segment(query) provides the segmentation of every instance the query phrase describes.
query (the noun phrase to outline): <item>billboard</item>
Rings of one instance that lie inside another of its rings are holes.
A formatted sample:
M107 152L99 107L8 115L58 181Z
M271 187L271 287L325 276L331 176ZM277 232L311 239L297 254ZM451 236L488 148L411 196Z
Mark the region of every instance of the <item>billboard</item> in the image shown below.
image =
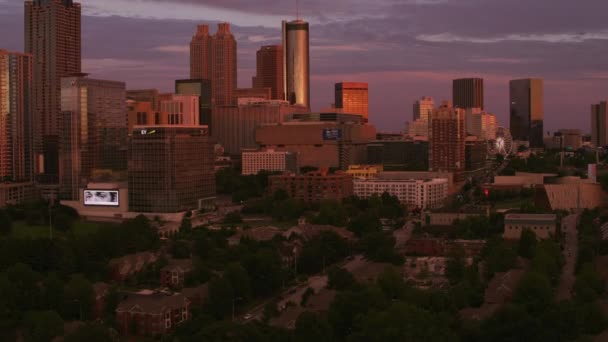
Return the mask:
M84 205L91 206L119 206L119 190L106 190L84 189Z
M323 137L323 140L338 140L342 138L342 130L340 129L335 129L325 128L322 133Z

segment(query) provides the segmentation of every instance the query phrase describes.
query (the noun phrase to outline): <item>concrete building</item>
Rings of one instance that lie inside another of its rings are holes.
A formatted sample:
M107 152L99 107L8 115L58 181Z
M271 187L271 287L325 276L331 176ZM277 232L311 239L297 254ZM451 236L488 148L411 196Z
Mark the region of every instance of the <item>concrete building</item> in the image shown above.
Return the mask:
M118 173L125 173L127 169L127 152L128 122L125 103L126 96L125 83L113 81L91 79L82 74L82 76L66 77L61 80L61 90L62 130L63 134L60 140L60 198L67 200L78 200L80 196L79 189L90 180L95 170L108 170Z
M0 49L0 183L9 182L33 182L34 171L33 120L31 107L32 95L32 55L11 52Z
M139 89L135 90L127 90L126 93L127 100L138 102L146 102L150 103L153 110L159 110L160 100L160 94L158 89Z
M472 177L483 176L488 169L488 142L484 140L480 140L475 137L468 137L465 140L465 169L467 177Z
M283 52L284 85L285 93L285 100L291 104L310 108L310 67L309 44L309 24L301 20L296 20L291 22L283 21L282 26Z
M273 172L284 172L288 171L294 173L298 172L297 154L286 152L280 152L269 149L270 150L254 151L242 151L242 175L254 175L263 170Z
M369 113L368 104L368 83L360 82L342 82L335 84L335 108L341 110L345 113L349 113L358 114L362 116L365 122L368 122Z
M466 133L468 134L484 140L496 140L497 121L496 116L493 114L485 112L478 108L467 108L465 112L465 121Z
M429 145L428 141L417 139L402 140L378 140L371 142L367 145L367 164L382 164L385 170L400 171L427 171L429 167L428 160Z
M454 108L449 101L444 101L441 106L433 111L429 124L429 171L442 171L453 172L455 181L459 182L464 180L465 162L465 139L466 135L465 130L464 109Z
M408 136L415 139L420 137L424 138L428 138L428 133L429 125L427 120L419 119L416 120L411 122L407 122L405 130Z
M601 147L608 145L608 106L607 101L603 101L598 104L591 105L591 137L592 135L591 143L595 146Z
M160 113L166 113L167 120L167 125L196 126L200 126L199 107L199 96L195 95L185 95L170 94L163 96L160 102ZM164 121L162 118L160 122Z
M457 211L453 211L441 210L424 212L423 215L422 224L428 226L451 226L458 220L463 220L467 219L471 217L481 217L489 215L489 209L484 210L482 209L462 209Z
M429 118L435 107L433 97L425 96L415 102L413 106L413 115L412 120L421 120L428 123Z
M376 132L375 127L370 125L351 122L335 121L292 121L279 124L271 124L261 125L256 131L256 142L263 148L268 148L280 151L286 151L297 153L300 166L323 167L331 167L345 170L349 165L365 163L367 143L375 138Z
M453 96L452 99L454 107L462 109L477 108L484 109L484 93L483 78L465 78L463 79L459 79L453 80L452 91Z
M236 88L233 94L233 104L237 104L242 103L241 99L265 100L271 100L272 94L272 88Z
M217 31L214 35L210 35L208 25L198 25L197 30L190 43L190 79L206 79L211 81L212 93L212 104L218 106L228 105L232 103L234 90L237 86L237 44L233 35L230 31L230 25L227 23L219 23Z
M211 128L212 94L211 81L208 79L185 79L183 80L175 80L175 95L193 95L198 96L198 101L199 105L198 109L199 117L198 121L200 125L205 125Z
M537 239L544 240L555 236L557 224L557 216L553 214L506 214L504 221L504 229L503 238L510 240L519 240L523 230L528 229L535 233Z
M579 211L585 209L593 209L605 206L608 202L606 193L602 189L601 184L587 183L580 182L576 183L552 184L546 184L541 188L545 191L538 193L535 199L535 205L546 209L555 210L572 210Z
M453 173L449 172L443 172L421 171L384 171L377 174L376 177L377 179L390 180L425 180L432 179L443 178L448 180L448 186L450 190L454 185L454 177Z
M346 173L352 175L354 179L363 178L361 179L376 178L377 174L384 171L383 166L381 165L349 165Z
M129 208L131 212L150 213L179 213L202 208L215 197L215 180L213 166L214 157L213 152L214 143L209 137L206 128L198 126L155 126L151 127L135 127L130 143L129 168Z
M61 131L61 78L76 74L81 72L81 5L71 0L36 0L24 2L25 52L32 56L33 83L32 88L32 107L34 138L34 145L36 157L36 171L38 175L38 181L45 184L57 184L59 180L59 141L64 132Z
M234 156L240 156L242 149L256 149L258 146L256 142L256 130L260 125L282 123L286 115L295 112L301 112L304 108L297 106L291 106L287 102L273 100L271 101L257 101L235 105L214 107L212 115L212 135L216 141L224 147L225 153Z
M20 183L8 182L2 182L0 185L0 208L4 208L8 205L14 205L22 203L27 202L33 201L39 198L39 194L36 190L35 184L32 182L24 182Z
M153 104L150 102L137 102L132 100L128 100L127 103L128 127L128 134L132 134L134 126L168 125L167 121L168 117L167 113L163 113L153 108Z
M577 129L560 129L551 136L545 138L545 144L547 149L556 149L570 151L576 151L582 147L582 134L581 130ZM547 142L549 143L547 146Z
M283 45L271 45L269 46L263 46L256 52L256 76L253 77L252 82L252 88L271 88L271 95L270 99L277 100L284 100L285 98L284 70L283 59Z
M543 134L544 130L543 121L544 118L543 79L521 79L510 81L510 131L514 140L525 141L529 141L532 148L543 147Z
M385 192L398 198L401 203L409 207L422 209L427 208L436 208L442 206L444 201L448 195L448 179L442 178L427 180L422 180L376 179L378 178L362 179L361 178L353 180L353 186L354 194L361 198L368 198L374 195L380 196Z
M331 174L326 169L301 175L287 173L282 175L269 176L269 192L274 193L277 189L282 189L286 191L289 197L305 203L317 203L324 200L335 200L340 201L353 195L353 179L351 175L344 173L337 173Z

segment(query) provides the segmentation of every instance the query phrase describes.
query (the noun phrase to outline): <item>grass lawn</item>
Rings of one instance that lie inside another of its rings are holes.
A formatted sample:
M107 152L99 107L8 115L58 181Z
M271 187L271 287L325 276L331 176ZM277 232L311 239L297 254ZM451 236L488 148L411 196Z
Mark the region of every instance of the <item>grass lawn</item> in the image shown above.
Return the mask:
M511 200L507 200L496 202L495 205L495 209L520 209L523 202L524 203L525 201L521 199L509 199Z
M12 237L17 238L49 238L49 226L31 226L23 221L13 222L12 233ZM94 222L76 221L73 226L72 230L76 236L82 236L94 233L104 225ZM53 237L65 236L67 234L57 229L53 229Z

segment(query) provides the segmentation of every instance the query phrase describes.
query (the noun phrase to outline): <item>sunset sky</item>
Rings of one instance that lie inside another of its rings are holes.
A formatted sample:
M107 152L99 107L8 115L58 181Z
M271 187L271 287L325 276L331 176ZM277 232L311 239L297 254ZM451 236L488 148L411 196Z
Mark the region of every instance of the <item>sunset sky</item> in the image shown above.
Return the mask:
M326 109L333 101L333 83L341 81L361 81L370 83L370 121L383 131L399 131L411 117L412 103L421 96L430 95L437 101L451 98L451 79L462 77L481 77L485 79L486 108L498 116L501 125L508 126L508 80L518 78L539 77L545 79L545 129L578 128L589 131L589 105L608 98L608 4L605 0L300 0L301 17L311 23L311 98L314 110ZM259 46L280 43L280 20L294 18L296 14L295 0L83 0L83 72L91 73L91 77L125 81L129 89L155 87L167 92L173 89L173 79L188 78L189 61L188 45L198 23L210 23L212 33L218 20L230 22L238 43L238 78L240 87L250 87L255 68L255 52ZM23 51L23 2L19 0L0 0L0 48L16 51Z

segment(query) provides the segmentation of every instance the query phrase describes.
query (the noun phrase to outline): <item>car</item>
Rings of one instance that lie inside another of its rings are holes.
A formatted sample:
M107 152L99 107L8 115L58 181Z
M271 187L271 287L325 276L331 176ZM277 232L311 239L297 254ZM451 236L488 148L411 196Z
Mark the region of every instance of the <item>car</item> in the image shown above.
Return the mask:
M248 320L252 318L252 315L251 314L247 314L244 316L244 320Z

